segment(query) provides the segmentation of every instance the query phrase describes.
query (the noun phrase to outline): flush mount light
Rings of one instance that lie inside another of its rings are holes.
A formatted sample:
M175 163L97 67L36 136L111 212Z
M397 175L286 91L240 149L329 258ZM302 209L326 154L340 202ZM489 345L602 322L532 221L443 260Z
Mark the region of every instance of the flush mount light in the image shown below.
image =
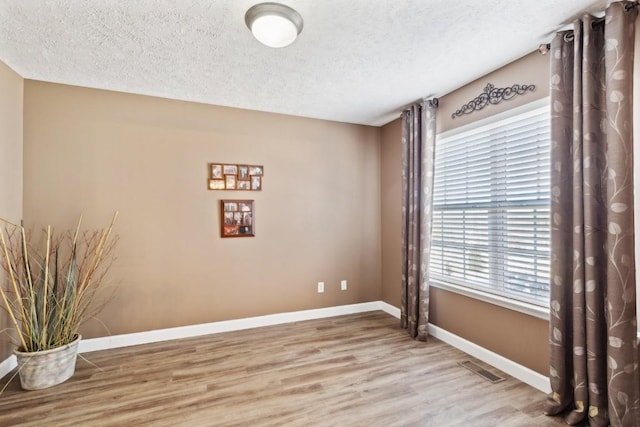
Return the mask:
M288 6L277 3L268 2L257 4L248 9L245 15L245 23L257 40L269 47L278 48L287 46L293 42L303 29L303 20L300 14L296 11Z

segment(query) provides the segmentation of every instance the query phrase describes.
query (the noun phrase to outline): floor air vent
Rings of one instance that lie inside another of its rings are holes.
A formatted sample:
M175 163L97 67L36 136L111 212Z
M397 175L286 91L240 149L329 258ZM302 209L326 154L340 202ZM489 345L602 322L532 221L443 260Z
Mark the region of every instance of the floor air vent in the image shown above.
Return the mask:
M505 380L505 378L500 377L488 371L475 363L471 361L465 361L463 362L459 362L458 364L467 369L475 373L492 383L497 383Z

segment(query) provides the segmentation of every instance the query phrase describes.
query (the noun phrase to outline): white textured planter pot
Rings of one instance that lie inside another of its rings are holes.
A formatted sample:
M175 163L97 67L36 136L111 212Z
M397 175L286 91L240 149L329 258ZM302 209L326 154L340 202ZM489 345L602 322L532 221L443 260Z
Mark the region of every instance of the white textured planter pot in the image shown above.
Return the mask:
M78 335L76 339L70 343L54 349L35 352L22 352L14 349L14 354L16 355L21 383L21 387L26 390L35 390L47 388L61 383L69 379L74 374L78 350L78 345L82 336Z

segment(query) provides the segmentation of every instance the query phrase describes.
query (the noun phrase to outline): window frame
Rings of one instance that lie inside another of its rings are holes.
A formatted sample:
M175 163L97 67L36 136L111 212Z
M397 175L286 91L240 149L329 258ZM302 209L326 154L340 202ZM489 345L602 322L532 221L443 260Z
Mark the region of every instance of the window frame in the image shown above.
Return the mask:
M436 278L429 277L429 285L434 287L456 293L468 297L530 315L545 320L549 320L549 311L548 302L545 306L531 302L524 301L510 297L501 293L490 292L477 287L472 287L458 284L454 280L450 282ZM498 122L509 120L519 115L529 113L539 109L550 107L550 97L545 97L520 106L518 106L510 109L456 128L436 134L436 153L438 148L438 140L443 138L457 135L476 130L485 126L492 125Z

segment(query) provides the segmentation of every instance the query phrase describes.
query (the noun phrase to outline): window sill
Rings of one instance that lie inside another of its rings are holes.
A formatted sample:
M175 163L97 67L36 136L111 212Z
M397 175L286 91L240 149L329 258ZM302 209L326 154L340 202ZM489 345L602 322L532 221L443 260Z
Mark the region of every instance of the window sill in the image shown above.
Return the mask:
M430 280L429 285L433 287L456 293L465 296L515 311L548 321L550 317L549 309L544 307L507 298L481 291L435 280Z

